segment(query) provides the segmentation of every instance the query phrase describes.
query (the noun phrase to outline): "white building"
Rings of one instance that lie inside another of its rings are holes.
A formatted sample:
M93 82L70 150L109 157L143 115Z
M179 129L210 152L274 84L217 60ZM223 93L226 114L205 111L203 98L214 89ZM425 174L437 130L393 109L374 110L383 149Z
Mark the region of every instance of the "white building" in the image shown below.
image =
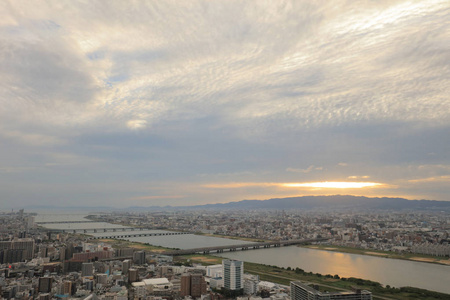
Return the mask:
M142 282L148 287L150 287L152 292L163 292L172 291L173 289L173 284L169 282L170 281L166 278L155 278L153 279L144 279Z
M243 289L243 281L244 265L242 261L232 260L223 260L222 262L223 272L223 276L224 288L231 290L238 290Z
M222 275L223 266L220 264L216 264L218 265L211 265L206 267L206 276L214 278L217 277L222 277L223 273Z

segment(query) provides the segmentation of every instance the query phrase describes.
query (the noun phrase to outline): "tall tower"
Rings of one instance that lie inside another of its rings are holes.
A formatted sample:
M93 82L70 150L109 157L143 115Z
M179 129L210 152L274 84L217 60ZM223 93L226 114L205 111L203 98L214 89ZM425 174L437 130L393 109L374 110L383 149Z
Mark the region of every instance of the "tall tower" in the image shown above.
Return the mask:
M222 262L223 272L224 288L230 290L238 290L243 289L243 278L244 266L242 261L232 260L223 260Z

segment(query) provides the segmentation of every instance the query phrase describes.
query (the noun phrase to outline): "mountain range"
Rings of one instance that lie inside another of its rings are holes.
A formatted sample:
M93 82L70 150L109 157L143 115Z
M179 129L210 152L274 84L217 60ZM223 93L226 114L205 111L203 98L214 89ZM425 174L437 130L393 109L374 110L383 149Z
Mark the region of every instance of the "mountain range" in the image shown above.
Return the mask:
M251 210L259 209L276 210L301 209L304 210L325 209L332 210L336 209L349 210L441 210L450 211L450 201L420 200L410 200L402 198L353 196L347 195L334 195L332 196L309 196L282 198L276 198L265 200L244 200L235 202L212 204L188 206L171 206L129 207L125 210L196 210L200 209L217 210L228 209Z

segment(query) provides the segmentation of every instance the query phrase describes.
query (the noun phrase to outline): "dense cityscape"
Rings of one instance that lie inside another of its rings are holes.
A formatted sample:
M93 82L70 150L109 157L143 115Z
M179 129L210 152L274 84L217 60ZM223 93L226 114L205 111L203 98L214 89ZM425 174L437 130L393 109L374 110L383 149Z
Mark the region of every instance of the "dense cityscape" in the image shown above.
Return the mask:
M191 0L187 1L121 0L0 0L0 299L45 300L450 300L450 0L311 1L307 0Z
M327 244L367 249L426 254L446 257L450 256L450 219L447 212L359 212L355 213L341 212L324 212L280 211L276 212L266 211L183 211L185 212L155 213L118 213L98 216L94 219L112 223L117 223L139 227L147 227L239 237L251 238L265 240L292 240L314 238L329 238Z
M185 257L165 254L165 248L149 249L117 240L94 240L85 230L75 230L47 229L43 223L35 221L36 215L20 211L0 214L0 260L1 266L0 291L3 299L109 299L114 300L137 299L269 299L273 300L302 299L390 299L408 299L376 296L366 289L365 280L348 278L356 283L350 290L341 290L313 281L322 274L308 273L299 268L282 271L308 276L313 280L266 281L267 274L255 272L251 264L231 259L215 260L201 255ZM226 236L243 239L242 243L250 241L296 240L325 237L326 241L310 246L317 247L321 244L405 253L424 253L441 258L440 263L448 263L449 251L448 235L450 228L448 216L443 213L420 212L394 213L383 212L375 213L310 212L260 211L245 212L233 211L182 211L178 212L128 212L101 214L90 214L85 222L100 222L119 224L125 228L170 230L170 232L187 232L205 235ZM336 275L324 275L325 278L347 280ZM437 299L445 294L434 293ZM62 220L58 226L65 225Z

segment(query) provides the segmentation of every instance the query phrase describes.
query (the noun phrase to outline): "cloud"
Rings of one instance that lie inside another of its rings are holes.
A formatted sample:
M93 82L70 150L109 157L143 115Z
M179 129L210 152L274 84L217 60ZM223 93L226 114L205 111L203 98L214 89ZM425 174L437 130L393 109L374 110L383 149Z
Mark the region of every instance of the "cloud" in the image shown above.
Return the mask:
M371 188L374 187L386 187L387 185L381 183L371 182L330 182L326 181L324 182L312 182L290 183L270 183L264 182L258 183L246 182L238 183L216 184L210 184L204 185L202 186L208 188L227 189L241 188L252 187L271 187L294 188L302 188L337 189Z
M314 165L310 165L309 167L305 169L291 168L287 168L286 170L287 172L302 173L309 173L314 170L323 170L323 167L315 167Z
M357 176L353 175L351 176L346 177L349 179L357 179L361 178L362 179L367 179L371 177L367 175L361 176Z
M25 144L31 146L44 146L48 147L63 144L68 142L58 137L52 136L36 133L28 133L15 130L11 131L6 130L2 132L0 130L0 136L17 141L17 142Z
M443 176L433 177L417 179L409 180L410 183L419 183L436 182L450 182L450 175L446 175L448 176Z
M153 195L151 196L143 196L135 197L128 199L129 201L142 200L153 200L170 199L179 199L185 197L181 195Z
M105 188L91 190L99 201L122 203L111 193L125 178L140 184L121 183L120 199L128 199L142 195L188 195L175 201L211 201L260 195L264 187L253 186L248 194L239 189L235 194L217 194L217 198L198 187L216 182L220 185L232 182L340 182L349 179L370 179L376 182L392 182L396 186L404 185L404 194L448 198L448 187L443 185L424 191L415 190L413 180L447 176L450 117L449 80L450 76L449 25L449 1L430 0L414 2L400 0L367 2L361 5L346 1L265 1L188 1L128 2L42 2L38 7L26 1L4 1L0 3L0 142L2 146L0 167L21 172L1 172L8 196L25 199L51 186L52 181L68 185L54 194L52 199L61 199L74 192L88 180ZM151 181L165 188L165 193L147 193L143 187ZM7 185L16 181L30 190L19 193ZM292 194L269 184L268 193ZM381 193L403 193L385 188L374 189Z
M127 122L127 127L134 130L138 129L142 129L146 127L147 125L147 121L145 120L131 120Z

